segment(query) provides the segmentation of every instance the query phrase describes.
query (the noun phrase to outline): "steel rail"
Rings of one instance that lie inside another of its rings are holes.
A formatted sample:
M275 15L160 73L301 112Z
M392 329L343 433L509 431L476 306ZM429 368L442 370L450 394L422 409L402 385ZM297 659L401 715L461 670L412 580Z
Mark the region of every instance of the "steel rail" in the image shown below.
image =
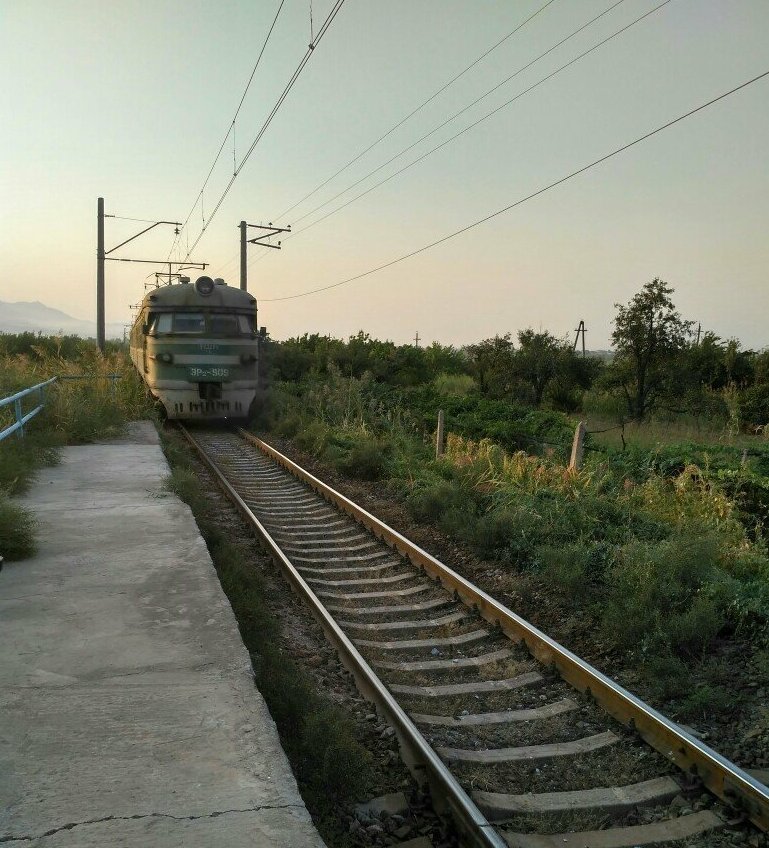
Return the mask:
M681 768L698 777L709 790L732 806L742 809L751 821L763 831L769 831L769 789L747 773L586 662L370 513L305 470L267 443L241 429L240 435L327 500L369 529L372 533L435 579L467 605L476 609L484 619L497 626L512 640L525 643L532 656L545 665L554 667L567 682L596 701L603 709L624 725L636 731L642 739Z
M452 816L465 844L474 848L507 848L507 844L473 802L392 695L341 629L303 578L266 529L204 449L182 424L176 424L212 473L217 483L254 529L299 596L308 604L346 669L351 673L361 694L373 703L395 730L406 764L419 780L428 779L435 805L445 808Z

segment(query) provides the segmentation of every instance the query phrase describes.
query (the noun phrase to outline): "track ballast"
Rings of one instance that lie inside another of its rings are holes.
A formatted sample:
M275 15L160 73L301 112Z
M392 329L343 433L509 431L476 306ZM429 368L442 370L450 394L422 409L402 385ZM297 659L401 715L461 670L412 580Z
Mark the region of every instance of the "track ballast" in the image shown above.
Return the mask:
M702 794L702 784L765 830L769 824L769 790L761 784L356 505L247 432L185 432L224 489L260 535L291 584L309 604L362 693L395 728L405 762L417 776L429 782L435 803L452 814L464 843L481 846L608 848L662 843L691 838L702 845L724 825L719 805Z

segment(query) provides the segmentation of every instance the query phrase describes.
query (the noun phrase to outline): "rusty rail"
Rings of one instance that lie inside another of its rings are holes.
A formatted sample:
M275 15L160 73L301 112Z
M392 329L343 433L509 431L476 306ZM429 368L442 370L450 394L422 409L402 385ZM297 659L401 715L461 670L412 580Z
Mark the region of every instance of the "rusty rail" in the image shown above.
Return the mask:
M214 476L222 490L256 531L296 592L309 606L344 665L353 676L360 693L373 703L395 730L406 764L419 780L429 782L436 807L443 805L452 816L463 839L463 844L477 848L507 848L507 844L495 830L447 768L360 653L339 627L301 575L285 555L270 534L201 446L182 425L177 425Z
M681 768L699 777L708 789L731 805L742 809L755 825L765 831L769 830L769 788L703 743L564 647L380 520L302 468L262 440L241 429L239 434L327 500L349 515L444 586L491 623L497 625L514 641L523 641L532 655L543 664L555 667L563 678L578 690L592 697L607 712L624 725L635 729L641 738Z

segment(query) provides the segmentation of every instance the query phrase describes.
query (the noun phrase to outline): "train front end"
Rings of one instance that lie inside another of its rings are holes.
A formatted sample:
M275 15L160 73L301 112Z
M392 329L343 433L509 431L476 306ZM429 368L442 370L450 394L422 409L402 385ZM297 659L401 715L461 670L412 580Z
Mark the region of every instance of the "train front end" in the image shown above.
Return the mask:
M162 404L169 419L245 419L252 413L258 386L259 341L256 324L256 302L251 294L225 285L223 281L201 276L194 285L186 282L157 289L145 298L131 336L131 356L150 391Z

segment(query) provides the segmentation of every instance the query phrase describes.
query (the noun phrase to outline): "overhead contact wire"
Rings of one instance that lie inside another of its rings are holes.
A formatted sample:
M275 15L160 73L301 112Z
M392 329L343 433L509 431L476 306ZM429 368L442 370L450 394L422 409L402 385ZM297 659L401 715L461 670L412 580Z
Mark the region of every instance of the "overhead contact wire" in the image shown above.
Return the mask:
M211 167L195 200L182 226L180 233L176 234L174 241L168 255L172 253L181 233L189 221L205 189L230 135L234 131L235 124L264 53L285 2L285 0L281 0L274 18L263 43L260 51L233 117Z
M261 298L261 302L274 302L294 299L333 289L354 282L397 264L431 249L491 220L564 183L665 130L702 111L743 89L769 76L769 69L747 81L721 94L612 151L504 207L439 239L376 267L336 283L292 295L270 298Z
M350 167L437 97L446 90L490 54L509 39L551 5L556 0L547 0L547 2L487 50L404 117L362 151L355 156L337 171L277 217L281 219Z
M592 53L663 7L673 0L664 0L660 4L591 47L519 93L439 144L427 151L417 158L397 170L393 173L354 197L346 201L301 229L294 232L290 236L297 236L325 220L393 179L439 150L448 145L472 129L476 127L524 96L556 76L588 55ZM426 138L449 121L480 101L487 95L483 96L450 118L434 130L424 136L408 148L406 148L386 163L373 171L359 181L355 185L390 163ZM597 18L585 25L586 27ZM495 87L496 89L507 80ZM547 52L560 45L556 45ZM533 62L526 66L530 66ZM612 6L607 12L611 10Z
M500 111L617 37L622 34L672 1L665 0L645 13L553 71L538 81L442 142L380 181L299 230L290 233L284 240L300 235L393 179L485 121ZM346 191L363 181L422 141L459 115L479 102L495 90L573 37L625 0L618 0L614 4L541 54L526 65L488 91L483 95L435 128L385 163L327 202L331 202ZM250 261L249 267L265 258L266 252ZM326 204L321 204L315 211Z
M337 0L334 6L321 27L314 42L309 47L290 79L251 145L233 174L197 237L185 257L185 261L206 232L222 203L228 194L237 177L248 160L269 126L275 115L293 87L310 58L336 16L345 0Z

